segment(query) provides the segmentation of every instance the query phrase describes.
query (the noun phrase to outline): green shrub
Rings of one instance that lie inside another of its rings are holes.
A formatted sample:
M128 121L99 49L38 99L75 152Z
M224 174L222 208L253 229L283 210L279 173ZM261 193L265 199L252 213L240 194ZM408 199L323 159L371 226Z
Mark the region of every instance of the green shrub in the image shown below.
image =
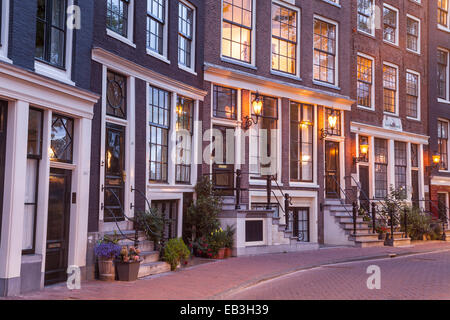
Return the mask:
M234 240L234 236L236 231L235 227L228 225L225 231L226 235L225 247L228 248L232 249L233 248Z
M181 260L187 260L190 256L190 252L188 248L181 238L175 239L170 239L167 243L164 249L164 260L170 264L172 271L176 270L177 266L183 261Z
M433 232L432 226L432 219L430 215L422 212L419 208L416 207L410 208L406 208L407 216L407 221L408 227L407 225L408 236L413 240L422 240L424 235L432 236ZM401 218L403 225L404 217L404 212L402 212ZM402 224L402 231L404 231L404 227Z

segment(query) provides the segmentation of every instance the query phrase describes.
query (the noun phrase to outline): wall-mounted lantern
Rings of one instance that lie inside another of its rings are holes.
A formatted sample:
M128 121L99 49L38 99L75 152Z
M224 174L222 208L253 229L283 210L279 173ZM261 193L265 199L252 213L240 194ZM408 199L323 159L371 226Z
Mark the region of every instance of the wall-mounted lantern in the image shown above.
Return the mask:
M260 96L258 92L257 92L253 101L252 100L252 105L253 113L256 117L256 121L250 116L246 116L244 119L244 130L248 130L254 123L256 125L258 122L258 120L262 113L263 102L263 98Z
M367 156L369 149L369 145L367 141L361 141L359 145L359 156L353 158L355 164L361 162L366 162L367 160Z
M329 132L327 128L322 128L321 131L321 138L322 140L326 138L327 136L332 134L332 132L336 129L338 120L338 117L334 109L332 109L332 111L330 115L328 117L328 127L332 130L330 131Z

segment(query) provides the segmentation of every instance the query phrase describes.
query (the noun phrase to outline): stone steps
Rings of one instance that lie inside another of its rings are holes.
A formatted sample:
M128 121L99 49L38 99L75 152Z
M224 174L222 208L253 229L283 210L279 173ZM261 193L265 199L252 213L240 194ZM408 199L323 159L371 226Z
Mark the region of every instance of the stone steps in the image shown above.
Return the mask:
M380 247L384 246L384 241L382 240L368 240L360 241L356 240L355 242L355 246L361 248L376 247Z
M393 239L387 239L384 241L384 245L389 246L395 247L408 246L411 244L411 238L395 238Z
M379 241L379 237L379 236L376 232L375 234L371 233L361 233L353 234L353 233L349 236L349 240L352 241L368 241L375 240ZM380 240L382 243L383 241L384 240Z
M160 258L160 254L159 251L141 251L140 257L143 259L143 263L147 263L158 262Z
M141 278L153 275L169 272L171 271L170 265L168 263L160 261L156 261L158 262L152 262L146 263L142 262L140 266L138 277L139 278Z
M141 251L142 252L150 252L154 251L154 243L151 241L145 240L140 242L139 241L138 247ZM134 242L132 242L128 240L129 241L121 241L120 240L119 245L126 246L131 247L129 246L134 246Z

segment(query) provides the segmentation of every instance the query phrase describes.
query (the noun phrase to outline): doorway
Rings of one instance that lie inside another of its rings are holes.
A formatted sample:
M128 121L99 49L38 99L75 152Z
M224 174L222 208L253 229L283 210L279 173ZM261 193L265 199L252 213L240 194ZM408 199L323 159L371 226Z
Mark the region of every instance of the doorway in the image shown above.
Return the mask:
M214 158L218 157L218 159L214 161L212 168L213 174L212 179L215 189L219 191L222 196L234 196L234 173L235 169L234 162L234 156L232 163L228 163L227 158L231 156L227 152L234 152L234 129L229 127L219 126L214 126L213 129L217 130L222 136L222 146L215 146L219 147L221 152L213 151L213 156Z
M71 178L73 172L69 170L57 169L51 168L50 172L47 231L45 267L45 285L52 284L65 281L67 277L69 239L70 213Z
M291 208L293 220L293 234L296 239L300 242L310 242L310 227L309 229L310 215L309 208Z
M326 194L326 198L340 198L340 190L339 185L340 175L339 152L339 142L325 141L325 176Z
M6 147L7 120L7 109L8 103L5 101L0 101L0 236L1 238L2 215L3 204L4 182L5 159Z
M360 191L359 198L361 207L367 212L370 212L370 200L369 196L370 192L369 188L370 184L369 179L369 167L364 165L365 166L361 165L360 167L359 165L359 181L361 190Z

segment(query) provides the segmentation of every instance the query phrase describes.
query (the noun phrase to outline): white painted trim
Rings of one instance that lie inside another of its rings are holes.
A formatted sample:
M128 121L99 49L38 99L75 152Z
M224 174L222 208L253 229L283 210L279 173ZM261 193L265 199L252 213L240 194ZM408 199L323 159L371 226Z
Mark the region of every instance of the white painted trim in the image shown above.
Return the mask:
M8 49L9 25L10 1L8 0L3 0L2 5L0 9L0 12L2 24L0 30L1 28L1 35L0 56L0 60L10 63L13 61L8 58Z
M195 71L196 67L196 39L197 17L197 12L196 8L192 4L185 0L179 0L178 3L178 7L181 3L182 4L194 11L193 12L193 19L192 32L191 53L191 67L188 67L183 65L178 62L178 66L181 70L197 75ZM178 20L180 19L178 15ZM177 12L179 12L178 9Z
M362 106L358 104L357 107L363 109L368 110L375 111L375 88L376 84L375 80L376 75L375 74L375 58L369 55L363 54L365 53L358 52L356 55L366 59L371 60L372 64L372 72L371 70L372 76L371 95L371 107ZM358 69L357 72L358 74Z
M384 39L384 32L383 35L383 42L397 46L399 45L399 27L400 29L399 20L399 9L386 3L383 3L383 9L386 8L396 12L396 23L395 38L395 42L392 42ZM382 17L381 17L383 25L383 33L384 31L384 12L382 12Z
M417 40L418 49L419 50L415 51L406 47L406 50L420 55L421 53L421 36L422 32L421 27L422 27L421 20L418 18L412 15L408 14L406 14L407 19L416 20L414 21L418 22L418 42Z
M65 64L64 69L60 69L49 64L44 63L39 61L40 60L35 60L34 65L35 71L38 73L53 79L58 80L67 84L75 86L75 83L71 80L72 76L72 56L73 48L74 28L69 28L66 23L66 32L65 55ZM67 9L74 5L74 0L68 0L67 5Z
M379 127L371 125L361 123L353 122L352 120L351 124L351 132L365 135L374 136L378 138L387 139L391 139L394 135L396 141L411 142L411 143L428 145L429 136L422 135L414 133L406 132L400 132Z
M438 23L437 25L438 29L442 30L443 31L450 32L450 15L448 15L447 18L447 24L448 25L444 26ZM447 1L447 8L445 8L447 11L448 13L449 9L449 5ZM437 8L438 10L438 7Z
M163 52L164 53L160 54L159 53L154 51L147 47L147 54L155 57L169 64L171 63L168 59L168 36L169 14L169 0L164 0L165 9L164 25L163 30ZM148 4L147 5L147 12L149 11ZM147 25L147 32L148 30L148 23ZM147 17L149 16L147 13Z
M129 45L134 48L136 48L136 44L133 43L134 27L134 1L136 0L129 0L128 10L127 25L127 36L125 37L106 27L106 31L107 35L125 43L125 44Z
M327 3L336 7L341 8L341 6L339 2L339 0L321 0Z
M407 119L419 121L421 120L421 105L422 89L421 74L418 72L410 69L406 69L406 73L410 73L414 75L418 76L418 88L417 107L417 116L416 118L408 116L407 115Z
M168 91L175 92L192 99L203 101L207 93L207 92L179 81L175 80L153 71L105 50L100 48L94 48L92 51L92 59L97 62L108 67L108 69L114 70L120 73L140 79L154 86L162 88Z

